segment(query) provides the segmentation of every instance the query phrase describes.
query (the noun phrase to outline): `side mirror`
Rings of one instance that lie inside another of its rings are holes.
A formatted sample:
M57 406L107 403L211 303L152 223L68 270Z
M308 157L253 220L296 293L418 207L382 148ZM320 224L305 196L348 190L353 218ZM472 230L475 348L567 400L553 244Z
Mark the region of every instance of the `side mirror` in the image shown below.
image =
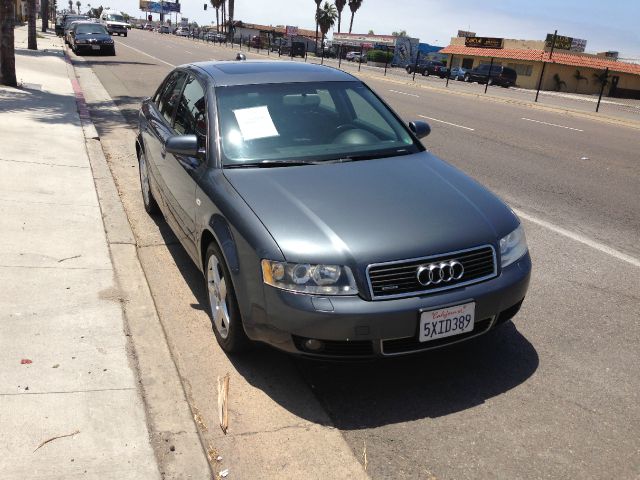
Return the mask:
M198 156L199 152L197 136L192 134L190 135L185 135L173 136L168 139L165 145L166 151L173 154L194 157Z
M423 138L429 135L431 131L429 124L423 121L413 121L409 123L409 127L416 137Z

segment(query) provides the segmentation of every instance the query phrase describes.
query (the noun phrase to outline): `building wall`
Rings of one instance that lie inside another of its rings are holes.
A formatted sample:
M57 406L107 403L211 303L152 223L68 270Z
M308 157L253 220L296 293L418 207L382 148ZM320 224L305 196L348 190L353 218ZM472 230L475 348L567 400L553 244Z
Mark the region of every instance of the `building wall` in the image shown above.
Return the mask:
M502 59L495 58L493 64L513 68L518 72L517 85L523 88L537 88L537 84L542 66L542 62ZM455 66L462 66L463 60L468 59L473 61L472 69L482 64L487 64L491 63L491 57L470 56L454 55L452 60L450 55L448 55L448 65Z
M503 47L510 49L532 49L543 50L545 42L540 40L528 40L508 39L504 39ZM465 46L465 37L452 37L450 44L452 45Z

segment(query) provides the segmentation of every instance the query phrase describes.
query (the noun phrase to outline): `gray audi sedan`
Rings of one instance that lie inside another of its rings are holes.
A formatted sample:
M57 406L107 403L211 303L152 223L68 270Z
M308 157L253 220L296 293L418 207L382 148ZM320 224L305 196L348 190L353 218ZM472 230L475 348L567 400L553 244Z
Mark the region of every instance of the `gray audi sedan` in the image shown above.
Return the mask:
M169 74L152 97L142 101L136 146L144 206L151 215L160 210L197 267L203 272L213 329L220 346L227 352L240 352L255 342L263 342L290 353L314 357L341 359L399 355L427 350L479 336L510 320L519 311L529 284L531 262L522 225L516 215L499 198L457 169L428 152L419 140L431 131L425 122L406 123L362 81L337 69L293 62L258 61L254 62L206 62L179 66Z

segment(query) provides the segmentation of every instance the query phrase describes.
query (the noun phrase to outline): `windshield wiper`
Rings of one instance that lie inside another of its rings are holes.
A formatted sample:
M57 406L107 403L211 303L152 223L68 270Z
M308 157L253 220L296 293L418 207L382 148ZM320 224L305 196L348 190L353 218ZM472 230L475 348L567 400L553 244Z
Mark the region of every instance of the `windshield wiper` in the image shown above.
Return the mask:
M370 160L374 159L395 157L396 156L401 156L410 154L410 152L404 149L395 152L389 153L364 154L360 155L348 155L337 159L329 160L322 162L317 163L340 163L354 161Z

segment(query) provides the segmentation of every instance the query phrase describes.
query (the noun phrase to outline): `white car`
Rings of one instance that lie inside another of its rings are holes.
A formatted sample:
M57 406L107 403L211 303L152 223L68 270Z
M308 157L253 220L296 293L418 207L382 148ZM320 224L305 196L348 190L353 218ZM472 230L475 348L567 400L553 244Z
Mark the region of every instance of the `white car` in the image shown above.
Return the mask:
M124 19L123 15L117 13L103 12L100 17L100 21L106 28L109 34L112 35L116 34L121 35L127 36L128 23Z
M190 34L189 30L181 28L179 28L176 32L175 34L178 36L183 36L185 37L190 35Z

